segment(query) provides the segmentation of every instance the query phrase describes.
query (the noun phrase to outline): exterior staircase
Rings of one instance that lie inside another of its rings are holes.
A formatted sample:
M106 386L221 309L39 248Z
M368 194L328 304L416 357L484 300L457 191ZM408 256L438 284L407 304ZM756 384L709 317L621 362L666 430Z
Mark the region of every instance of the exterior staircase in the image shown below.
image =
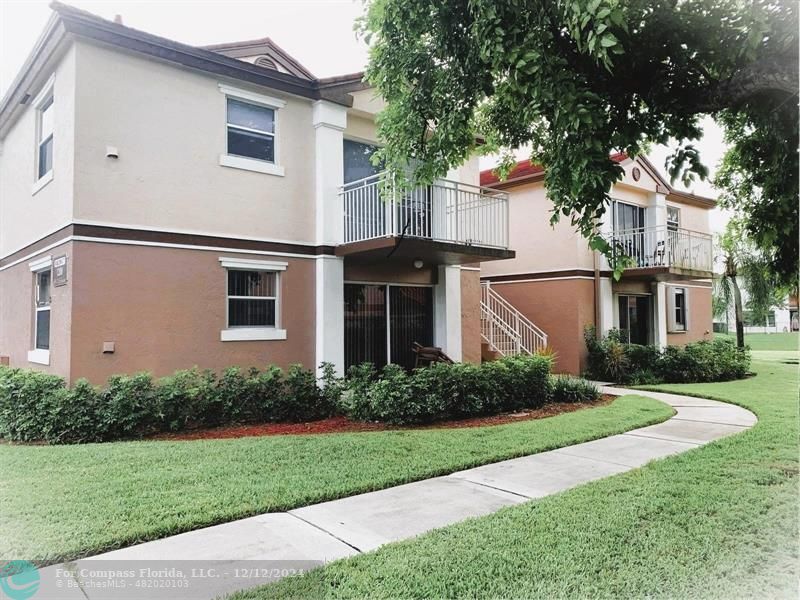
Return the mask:
M490 360L505 356L512 356L522 354L532 355L545 349L548 342L547 334L538 327L491 287L490 282L484 280L481 284L481 315L482 355L483 360Z

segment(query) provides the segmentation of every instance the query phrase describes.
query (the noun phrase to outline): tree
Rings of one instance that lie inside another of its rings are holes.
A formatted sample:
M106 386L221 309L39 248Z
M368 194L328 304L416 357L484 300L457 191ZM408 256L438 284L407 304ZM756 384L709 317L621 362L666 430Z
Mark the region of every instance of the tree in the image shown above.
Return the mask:
M769 264L769 257L749 240L746 233L747 225L740 219L730 219L724 232L717 240L717 246L720 251L723 264L723 272L714 280L713 301L713 309L716 316L727 314L732 304L734 308L737 346L744 347L744 328L742 289L746 290L748 298L748 308L755 316L757 320L763 320L771 308L781 303L786 296L788 289L780 285Z
M370 0L362 27L372 48L367 77L389 103L379 119L379 132L386 144L381 153L388 167L399 174L414 158L413 180L426 183L464 161L483 139L483 150L502 152L500 174L507 174L513 164L512 149L531 145L531 159L545 167L545 184L554 206L552 222L566 216L592 246L610 255L612 251L594 227L608 207L611 185L622 178L622 168L608 157L614 149L636 157L650 146L678 139L678 148L667 164L670 175L687 183L708 173L691 141L700 138L699 116L710 113L725 126L736 151L726 159L731 204L743 205L754 240L766 249L775 272L785 279L797 271L797 145L798 35L797 2L789 0ZM751 186L741 178L755 169Z

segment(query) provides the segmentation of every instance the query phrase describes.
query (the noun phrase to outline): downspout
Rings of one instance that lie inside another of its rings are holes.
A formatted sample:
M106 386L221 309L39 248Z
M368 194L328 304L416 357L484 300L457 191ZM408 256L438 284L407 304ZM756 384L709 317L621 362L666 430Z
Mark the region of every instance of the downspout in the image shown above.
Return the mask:
M601 295L600 286L600 272L598 251L593 249L594 285L594 313L595 333L598 340L602 340L601 323L601 318L600 299Z

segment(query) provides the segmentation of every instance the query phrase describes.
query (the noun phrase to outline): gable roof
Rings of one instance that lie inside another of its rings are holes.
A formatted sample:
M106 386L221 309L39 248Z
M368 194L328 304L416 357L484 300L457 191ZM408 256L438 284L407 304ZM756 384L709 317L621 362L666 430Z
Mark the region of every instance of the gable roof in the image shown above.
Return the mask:
M315 78L298 62L272 42L260 40L289 72L285 73L277 70L252 64L225 54L234 52L237 45L250 44L254 42L238 42L210 47L196 47L144 32L97 16L89 12L55 1L49 4L54 13L25 63L0 104L0 140L4 137L8 129L29 99L36 94L36 86L42 83L42 69L75 36L211 74L247 82L311 100L327 100L346 106L353 105L348 93L366 87L362 80L363 74L350 75L332 87L329 81Z
M233 58L241 58L259 56L266 56L272 59L286 71L298 77L314 81L314 75L299 62L268 37L258 39L225 43L202 46L202 48Z
M619 163L623 163L629 160L634 160L640 164L655 181L668 200L680 203L690 204L706 208L713 208L717 205L714 199L674 189L645 156L641 156L631 159L625 152L615 152L608 157L613 161ZM533 163L529 160L518 161L505 180L501 180L495 173L493 169L487 169L480 172L480 186L504 189L539 181L543 179L545 170L543 166Z

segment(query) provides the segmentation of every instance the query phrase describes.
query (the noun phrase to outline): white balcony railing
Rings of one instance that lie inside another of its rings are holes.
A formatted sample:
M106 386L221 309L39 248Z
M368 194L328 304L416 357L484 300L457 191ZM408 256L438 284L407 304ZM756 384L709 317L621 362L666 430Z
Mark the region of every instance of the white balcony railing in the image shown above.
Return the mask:
M343 200L344 222L344 244L378 238L396 236L420 238L460 244L504 249L508 249L508 195L504 192L453 181L439 180L429 185L401 191L384 172L342 186L340 193Z
M679 228L673 229L663 226L658 227L630 229L613 232L612 241L616 252L621 252L635 261L634 268L663 267L673 267L700 271L711 272L713 268L712 235Z

